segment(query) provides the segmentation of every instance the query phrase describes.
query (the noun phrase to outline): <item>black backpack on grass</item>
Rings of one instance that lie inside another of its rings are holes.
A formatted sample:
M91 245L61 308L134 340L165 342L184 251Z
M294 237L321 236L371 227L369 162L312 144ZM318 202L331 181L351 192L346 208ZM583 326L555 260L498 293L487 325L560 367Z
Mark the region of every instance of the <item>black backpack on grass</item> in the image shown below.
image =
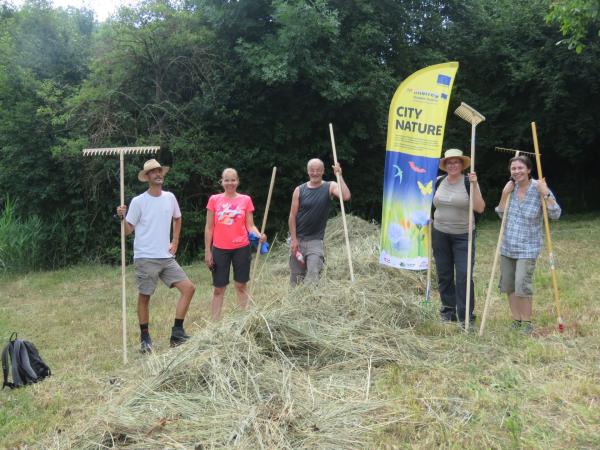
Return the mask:
M2 367L4 380L2 388L7 387L12 389L35 383L51 375L51 370L41 358L34 344L28 341L17 339L17 334L15 331L10 337L8 343L2 351ZM9 374L9 368L12 375L12 382L8 382Z

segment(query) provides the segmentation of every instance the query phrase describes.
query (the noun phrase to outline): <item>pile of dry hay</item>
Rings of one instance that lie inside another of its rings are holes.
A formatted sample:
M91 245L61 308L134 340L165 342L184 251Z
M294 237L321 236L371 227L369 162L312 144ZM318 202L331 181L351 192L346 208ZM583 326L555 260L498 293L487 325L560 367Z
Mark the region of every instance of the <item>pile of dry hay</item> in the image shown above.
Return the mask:
M303 286L293 290L288 289L287 249L283 246L264 257L253 292L254 306L247 311L229 315L219 323L210 325L194 336L190 343L161 355L148 357L141 379L135 380L101 414L102 418L81 436L78 447L161 448L206 448L239 446L245 448L365 448L380 428L401 419L393 416L388 400L379 398L371 392L373 368L391 363L404 367L428 358L423 342L413 337L412 326L431 312L420 307L423 296L423 275L404 271L386 270L378 264L379 227L354 217L348 217L356 282L350 283L341 218L329 221L327 237L327 266L317 289Z

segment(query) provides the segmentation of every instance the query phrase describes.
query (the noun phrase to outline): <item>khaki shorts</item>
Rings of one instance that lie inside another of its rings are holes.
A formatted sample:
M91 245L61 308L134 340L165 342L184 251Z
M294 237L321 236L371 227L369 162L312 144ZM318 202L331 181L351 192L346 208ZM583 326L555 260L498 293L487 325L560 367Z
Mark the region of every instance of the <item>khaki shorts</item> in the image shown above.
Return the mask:
M501 292L509 294L515 293L519 297L533 297L533 276L535 269L536 259L515 259L501 255L501 274L499 286Z
M187 280L188 278L184 271L175 260L174 258L160 258L156 259L150 258L139 258L134 260L136 284L139 293L145 295L152 295L157 287L159 277L170 289L176 282Z

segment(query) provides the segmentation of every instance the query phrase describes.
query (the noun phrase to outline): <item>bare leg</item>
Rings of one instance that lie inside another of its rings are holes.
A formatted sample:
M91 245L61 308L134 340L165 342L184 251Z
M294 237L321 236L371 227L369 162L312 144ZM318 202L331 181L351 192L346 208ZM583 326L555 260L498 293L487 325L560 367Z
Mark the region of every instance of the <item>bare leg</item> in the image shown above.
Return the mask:
M138 296L138 304L137 308L138 320L140 324L149 324L149 307L150 295L147 295L139 293Z
M186 315L193 296L195 292L195 287L189 279L174 283L172 286L178 289L180 293L180 297L177 304L175 318L178 319L184 319Z
M519 304L520 316L522 321L531 321L532 311L532 297L518 297Z
M247 284L248 283L243 283L235 282L235 287L239 305L240 309L244 310L247 308L248 302L248 294L246 290Z
M214 287L213 294L212 302L211 306L212 320L215 321L219 320L221 315L221 311L223 303L226 286L224 287Z
M520 321L521 320L521 312L519 303L521 299L513 292L513 293L508 294L508 298L511 312L512 319Z

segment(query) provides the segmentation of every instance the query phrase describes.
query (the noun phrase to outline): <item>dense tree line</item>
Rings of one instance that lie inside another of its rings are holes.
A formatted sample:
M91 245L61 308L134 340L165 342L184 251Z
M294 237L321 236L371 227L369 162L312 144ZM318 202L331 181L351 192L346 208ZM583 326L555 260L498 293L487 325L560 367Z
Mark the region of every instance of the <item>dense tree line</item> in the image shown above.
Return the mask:
M464 100L486 115L487 121L478 127L477 170L489 205L493 205L506 177L507 154L495 153L494 146L532 150L530 121L537 121L546 176L567 212L600 209L598 167L600 78L600 51L594 35L580 54L556 43L563 38L558 26L549 19L549 0L333 0L149 0L134 8L123 8L107 22L98 23L89 9L54 9L46 0L29 0L20 9L0 3L0 190L15 216L25 222L33 217L42 224L36 235L43 249L37 267L54 267L84 260L113 261L118 251L118 225L111 220L118 198L118 160L109 157L83 158L80 151L86 147L161 145L160 161L173 167L165 187L177 194L183 213L182 258L192 258L200 252L206 200L216 189L220 171L228 165L239 169L243 190L253 195L258 212L264 205L272 165L278 166L279 174L272 202L271 233L284 228L293 187L305 178L305 163L313 155L331 161L327 123L334 123L339 158L354 194L349 210L367 218L379 219L387 114L392 94L404 77L427 65L453 60L460 62L450 110ZM445 144L468 149L468 125L449 114ZM127 157L127 198L143 190L135 175L146 157Z

